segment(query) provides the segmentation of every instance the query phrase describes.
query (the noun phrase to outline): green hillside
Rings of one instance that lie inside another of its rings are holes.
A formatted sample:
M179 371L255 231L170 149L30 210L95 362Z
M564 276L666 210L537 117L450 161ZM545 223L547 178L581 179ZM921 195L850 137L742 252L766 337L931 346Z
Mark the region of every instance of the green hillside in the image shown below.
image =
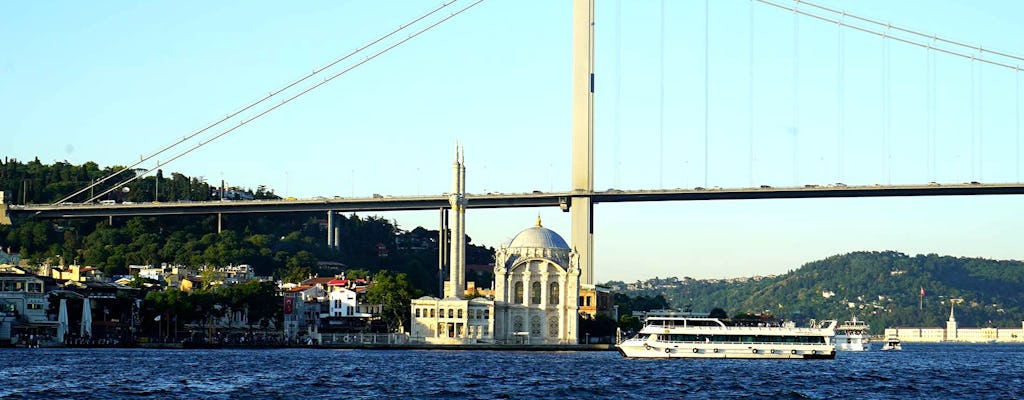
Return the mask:
M940 327L949 316L951 299L963 299L956 307L956 318L962 327L994 326L1019 328L1024 317L1024 266L1023 262L941 256L935 254L911 256L897 252L858 252L834 256L808 264L782 275L757 279L703 280L668 278L635 283L611 282L607 284L632 297L663 295L673 307L698 311L707 311L717 307L724 309L731 315L743 312L770 313L782 318L803 321L810 319L849 319L854 316L868 322L876 334L891 326L917 326Z

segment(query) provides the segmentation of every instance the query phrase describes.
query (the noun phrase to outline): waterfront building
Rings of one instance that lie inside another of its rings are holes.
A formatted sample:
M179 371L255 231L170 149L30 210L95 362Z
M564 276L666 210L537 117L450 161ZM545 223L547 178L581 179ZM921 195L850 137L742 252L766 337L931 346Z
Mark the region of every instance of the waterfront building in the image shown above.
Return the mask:
M59 322L47 319L48 300L45 290L46 286L45 278L30 274L0 273L0 345L12 344L18 337L31 335L58 336Z
M1019 343L1024 342L1024 320L1019 328L997 328L993 327L979 328L963 328L959 327L954 314L954 306L951 302L949 318L946 322L946 328L924 327L898 327L885 329L885 337L889 338L894 337L898 338L903 342L956 342L979 343Z
M453 189L449 199L453 216L453 222L449 254L450 258L449 278L445 286L443 298L425 296L411 301L410 341L437 344L466 344L485 343L508 344L577 344L577 320L579 313L580 276L579 255L569 247L561 236L542 226L539 216L535 226L523 230L495 253L493 299L481 297L466 299L465 262L465 168L461 151L457 149L453 172Z

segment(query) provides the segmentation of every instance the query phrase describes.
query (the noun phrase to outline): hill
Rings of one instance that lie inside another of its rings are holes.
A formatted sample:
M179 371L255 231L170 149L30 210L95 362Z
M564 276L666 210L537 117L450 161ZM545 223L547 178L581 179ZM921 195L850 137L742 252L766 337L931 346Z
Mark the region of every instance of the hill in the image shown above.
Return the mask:
M880 252L855 252L808 263L797 269L778 276L724 280L697 280L689 278L654 279L638 283L608 282L609 286L632 297L662 295L672 307L702 311L723 308L731 315L742 313L769 313L782 318L798 321L830 319L844 320L856 316L870 324L874 333L891 326L942 327L949 314L951 301L958 302L955 316L962 327L994 326L1005 327L1019 327L1024 317L1024 266L1022 262L943 256L934 254L910 256L894 251Z
M383 269L406 274L417 289L434 294L438 291L437 231L418 227L410 231L399 229L397 223L373 216L338 216L336 221L341 233L339 249L327 247L324 213L302 213L241 214L224 217L222 231L218 233L216 216L117 217L112 219L95 218L48 220L30 219L13 226L0 226L0 249L18 253L33 266L49 263L73 263L97 267L108 276L128 273L128 265L158 265L165 263L195 267L251 264L258 274L294 282L315 274L330 276L349 268L375 272ZM37 159L27 163L5 158L0 164L0 187L11 199L24 203L52 203L123 167L102 168L91 161L79 166L64 162L47 165ZM127 185L128 190L116 190L100 198L115 202L186 201L214 200L230 194L256 199L279 199L272 190L260 185L257 189L211 187L202 179L171 172L169 179L158 170L154 176L146 176ZM474 245L467 236L467 263L485 265L493 261L493 248ZM472 276L481 287L489 287L492 277ZM112 182L96 188L94 193L99 194L112 187ZM87 192L71 198L72 202L87 201ZM125 170L121 178L137 176L138 171Z

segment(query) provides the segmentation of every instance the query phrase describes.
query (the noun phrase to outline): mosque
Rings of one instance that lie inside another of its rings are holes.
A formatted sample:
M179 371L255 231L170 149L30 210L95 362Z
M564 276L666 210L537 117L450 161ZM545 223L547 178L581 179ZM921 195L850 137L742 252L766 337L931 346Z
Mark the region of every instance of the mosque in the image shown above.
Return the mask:
M580 309L578 301L581 292L579 256L559 234L542 226L539 216L535 225L520 232L506 245L497 250L495 255L493 300L480 297L465 299L465 169L461 152L457 150L453 171L453 190L449 200L453 214L449 255L450 271L444 290L444 298L425 296L411 301L411 341L435 344L574 344L578 343L577 320Z

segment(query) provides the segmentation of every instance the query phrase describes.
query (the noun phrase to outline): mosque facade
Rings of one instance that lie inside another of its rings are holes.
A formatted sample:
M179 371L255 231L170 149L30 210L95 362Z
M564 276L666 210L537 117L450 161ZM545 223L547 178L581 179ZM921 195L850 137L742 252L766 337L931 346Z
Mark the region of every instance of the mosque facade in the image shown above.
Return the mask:
M580 282L579 256L559 234L542 226L539 216L536 225L519 232L509 243L496 250L494 272L494 299L479 297L467 299L465 295L465 169L461 153L458 149L453 171L453 189L450 199L453 223L449 255L450 271L443 298L427 296L412 300L410 338L413 342L440 344L576 344L578 340L578 325Z

